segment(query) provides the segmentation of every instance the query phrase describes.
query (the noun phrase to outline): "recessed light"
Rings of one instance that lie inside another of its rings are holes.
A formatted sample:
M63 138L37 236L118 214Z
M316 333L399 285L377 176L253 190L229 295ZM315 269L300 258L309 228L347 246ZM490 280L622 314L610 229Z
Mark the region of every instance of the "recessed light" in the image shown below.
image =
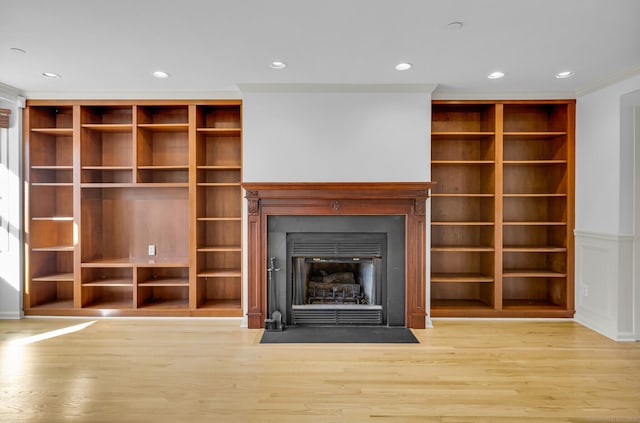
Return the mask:
M15 53L22 54L26 54L26 50L19 48L15 47L11 47L10 50Z
M458 30L462 29L464 25L462 22L458 21L453 21L455 22L449 22L451 23L447 24L447 28L451 30Z
M559 79L567 78L572 76L575 74L571 71L564 71L556 74L555 77Z
M395 69L399 71L403 71L411 69L413 65L409 63L403 62L404 63L400 63L395 66Z
M43 77L50 78L60 78L62 77L58 74L50 72L43 72L42 75Z
M285 62L279 61L273 61L272 63L271 61L270 67L274 69L283 69L287 67L287 65Z
M170 77L170 76L171 75L164 71L154 71L152 74L154 77L160 79L164 79Z
M488 78L491 79L498 79L504 77L505 75L504 73L499 71L495 71L488 75Z

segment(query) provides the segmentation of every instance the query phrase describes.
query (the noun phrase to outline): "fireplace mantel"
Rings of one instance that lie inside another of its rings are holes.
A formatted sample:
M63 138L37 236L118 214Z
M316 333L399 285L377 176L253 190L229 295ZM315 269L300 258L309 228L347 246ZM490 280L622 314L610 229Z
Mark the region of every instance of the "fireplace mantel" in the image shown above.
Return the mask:
M334 183L292 183L246 182L241 185L246 191L248 214L248 328L259 328L263 327L267 312L267 216L289 215L405 215L406 265L406 326L412 328L424 328L426 321L426 224L425 213L428 194L434 183L430 182Z

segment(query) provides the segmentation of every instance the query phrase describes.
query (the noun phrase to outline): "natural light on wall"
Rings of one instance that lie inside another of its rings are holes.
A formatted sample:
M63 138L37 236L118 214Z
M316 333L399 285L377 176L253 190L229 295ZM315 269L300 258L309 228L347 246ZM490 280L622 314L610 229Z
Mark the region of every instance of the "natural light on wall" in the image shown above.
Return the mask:
M0 109L0 251L6 251L8 248L9 235L8 202L8 188L9 182L8 177L9 173L8 168L8 131L10 110L6 109Z

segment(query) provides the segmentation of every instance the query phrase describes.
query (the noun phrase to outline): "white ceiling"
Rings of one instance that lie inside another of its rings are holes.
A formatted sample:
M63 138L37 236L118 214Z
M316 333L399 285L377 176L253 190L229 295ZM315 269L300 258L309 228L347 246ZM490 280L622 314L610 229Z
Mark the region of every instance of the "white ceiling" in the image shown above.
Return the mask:
M640 0L330 0L316 1L294 0L0 0L0 83L15 87L28 97L165 96L199 97L237 92L239 84L438 84L435 96L573 96L640 71ZM162 68L173 76L163 80L152 78L151 72ZM395 71L394 65L405 60L415 66L406 72ZM553 74L567 69L576 72L573 78L556 79ZM269 63L279 59L289 64L285 70L270 69ZM496 69L507 73L501 80L488 80L487 75ZM458 21L465 23L461 30L448 29L448 23ZM60 73L61 79L42 78L41 72ZM12 48L24 49L26 54L15 52Z

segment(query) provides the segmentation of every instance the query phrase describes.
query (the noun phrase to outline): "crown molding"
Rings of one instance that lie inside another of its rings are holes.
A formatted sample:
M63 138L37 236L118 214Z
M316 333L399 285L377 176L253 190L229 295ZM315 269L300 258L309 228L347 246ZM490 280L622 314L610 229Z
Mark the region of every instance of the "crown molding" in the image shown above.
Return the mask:
M618 72L611 75L607 78L600 80L594 83L590 86L584 89L576 91L576 96L579 97L589 94L617 83L636 76L640 75L640 64L639 64Z
M241 99L241 93L235 90L221 91L138 91L132 90L130 91L79 91L75 92L35 91L29 91L24 94L27 99L52 100L148 100L190 100Z
M8 101L15 102L19 96L23 96L23 93L18 89L9 85L0 82L0 99L6 100ZM13 97L11 98L6 98L6 96Z
M477 92L451 91L443 90L441 91L435 91L432 95L432 99L437 100L516 100L529 99L533 100L574 99L576 98L576 93L572 91L540 92Z
M261 84L263 83L243 83L238 85L240 91L250 93L422 93L431 94L436 88L438 84L325 84L321 83L299 84L273 83Z

